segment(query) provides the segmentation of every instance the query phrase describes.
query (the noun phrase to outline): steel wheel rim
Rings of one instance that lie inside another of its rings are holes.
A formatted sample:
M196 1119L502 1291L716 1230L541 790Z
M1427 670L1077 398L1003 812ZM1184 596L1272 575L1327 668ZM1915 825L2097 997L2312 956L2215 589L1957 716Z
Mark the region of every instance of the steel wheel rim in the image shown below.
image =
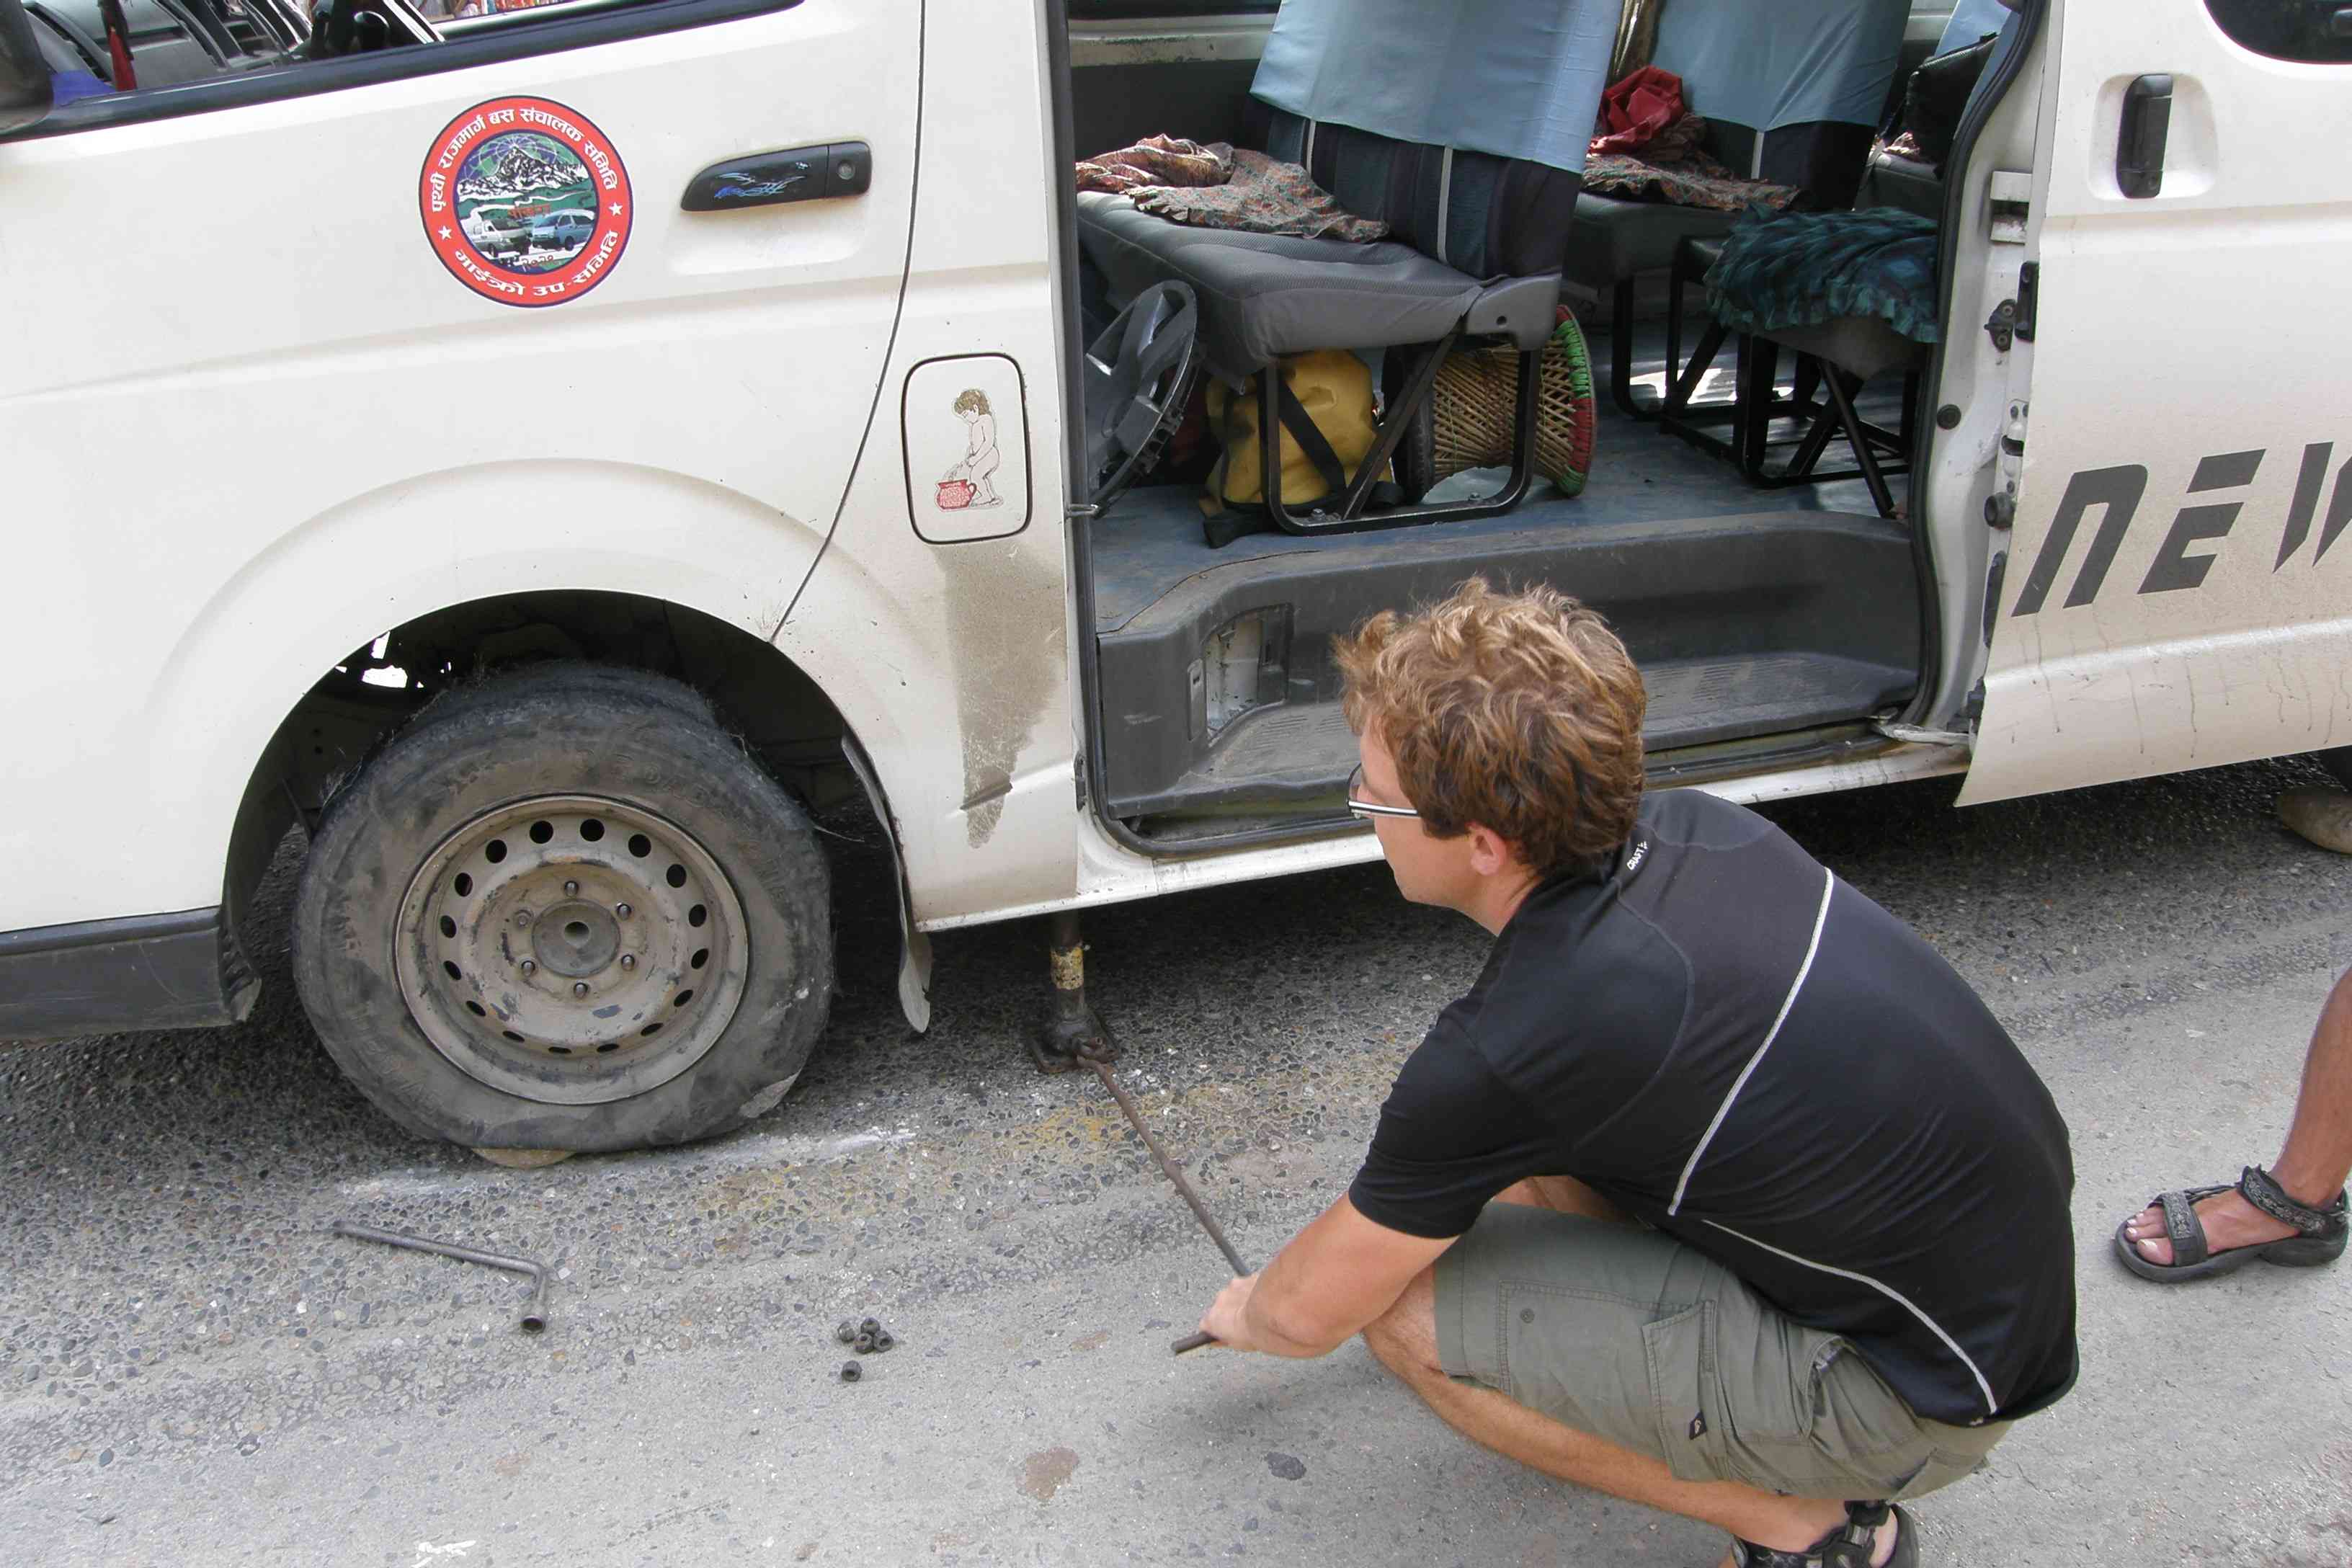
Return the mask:
M533 1101L569 1105L604 1103L644 1093L683 1074L708 1054L730 1022L745 991L750 945L741 906L719 863L689 833L656 812L611 798L571 795L534 797L492 807L449 834L425 860L406 889L394 938L397 973L410 1015L440 1055L479 1083Z

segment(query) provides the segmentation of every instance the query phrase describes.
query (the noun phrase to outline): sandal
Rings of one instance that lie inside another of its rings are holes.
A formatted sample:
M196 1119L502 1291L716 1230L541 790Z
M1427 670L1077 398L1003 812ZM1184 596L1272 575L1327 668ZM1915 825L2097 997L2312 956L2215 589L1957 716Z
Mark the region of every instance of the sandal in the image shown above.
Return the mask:
M2227 1184L2160 1193L2152 1202L2161 1206L2175 1260L2169 1265L2158 1264L2144 1257L2126 1234L2130 1217L2119 1224L2115 1236L2116 1252L2128 1269L2144 1278L2167 1283L2230 1273L2258 1258L2284 1267L2315 1267L2332 1262L2346 1250L2348 1228L2347 1194L2341 1190L2325 1208L2314 1208L2291 1199L2262 1166L2246 1167L2235 1188L2253 1207L2297 1229L2296 1236L2212 1253L2194 1205L2203 1199L2232 1189Z
M1916 1568L1918 1557L1915 1523L1905 1510L1887 1502L1847 1502L1848 1520L1801 1552L1792 1552L1766 1548L1734 1536L1733 1553L1738 1568L1870 1568L1875 1530L1892 1515L1897 1525L1896 1540L1885 1568Z

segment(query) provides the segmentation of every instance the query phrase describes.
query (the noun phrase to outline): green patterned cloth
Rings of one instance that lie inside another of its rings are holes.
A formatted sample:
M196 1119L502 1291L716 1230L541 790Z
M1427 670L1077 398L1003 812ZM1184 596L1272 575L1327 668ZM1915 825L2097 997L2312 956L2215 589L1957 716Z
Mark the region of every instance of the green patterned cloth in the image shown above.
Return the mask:
M1937 225L1892 207L1817 214L1775 213L1750 208L1725 240L1721 256L1705 276L1706 300L1717 320L1737 331L1758 332L1820 324L1848 316L1879 316L1897 332L1925 344L1938 337L1937 296Z

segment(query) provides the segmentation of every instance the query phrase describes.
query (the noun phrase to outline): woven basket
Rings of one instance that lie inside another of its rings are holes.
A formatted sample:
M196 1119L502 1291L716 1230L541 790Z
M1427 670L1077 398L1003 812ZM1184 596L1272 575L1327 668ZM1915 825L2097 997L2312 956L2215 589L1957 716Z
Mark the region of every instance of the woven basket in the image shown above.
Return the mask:
M1440 479L1468 468L1509 465L1517 382L1517 355L1507 347L1456 352L1438 369L1433 398L1434 478ZM1570 496L1582 489L1591 466L1596 414L1591 363L1583 336L1572 314L1562 307L1558 326L1540 356L1535 469Z

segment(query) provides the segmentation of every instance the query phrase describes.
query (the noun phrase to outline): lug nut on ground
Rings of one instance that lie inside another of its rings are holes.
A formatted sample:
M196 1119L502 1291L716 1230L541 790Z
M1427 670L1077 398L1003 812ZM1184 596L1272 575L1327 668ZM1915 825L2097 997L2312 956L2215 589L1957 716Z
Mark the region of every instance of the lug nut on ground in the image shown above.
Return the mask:
M854 1383L858 1381L863 1373L860 1365L856 1360L844 1363L838 1373L840 1380L845 1383Z
M876 1354L891 1350L898 1341L874 1318L868 1317L856 1322L846 1320L840 1321L834 1331L836 1342L850 1347L859 1356Z

